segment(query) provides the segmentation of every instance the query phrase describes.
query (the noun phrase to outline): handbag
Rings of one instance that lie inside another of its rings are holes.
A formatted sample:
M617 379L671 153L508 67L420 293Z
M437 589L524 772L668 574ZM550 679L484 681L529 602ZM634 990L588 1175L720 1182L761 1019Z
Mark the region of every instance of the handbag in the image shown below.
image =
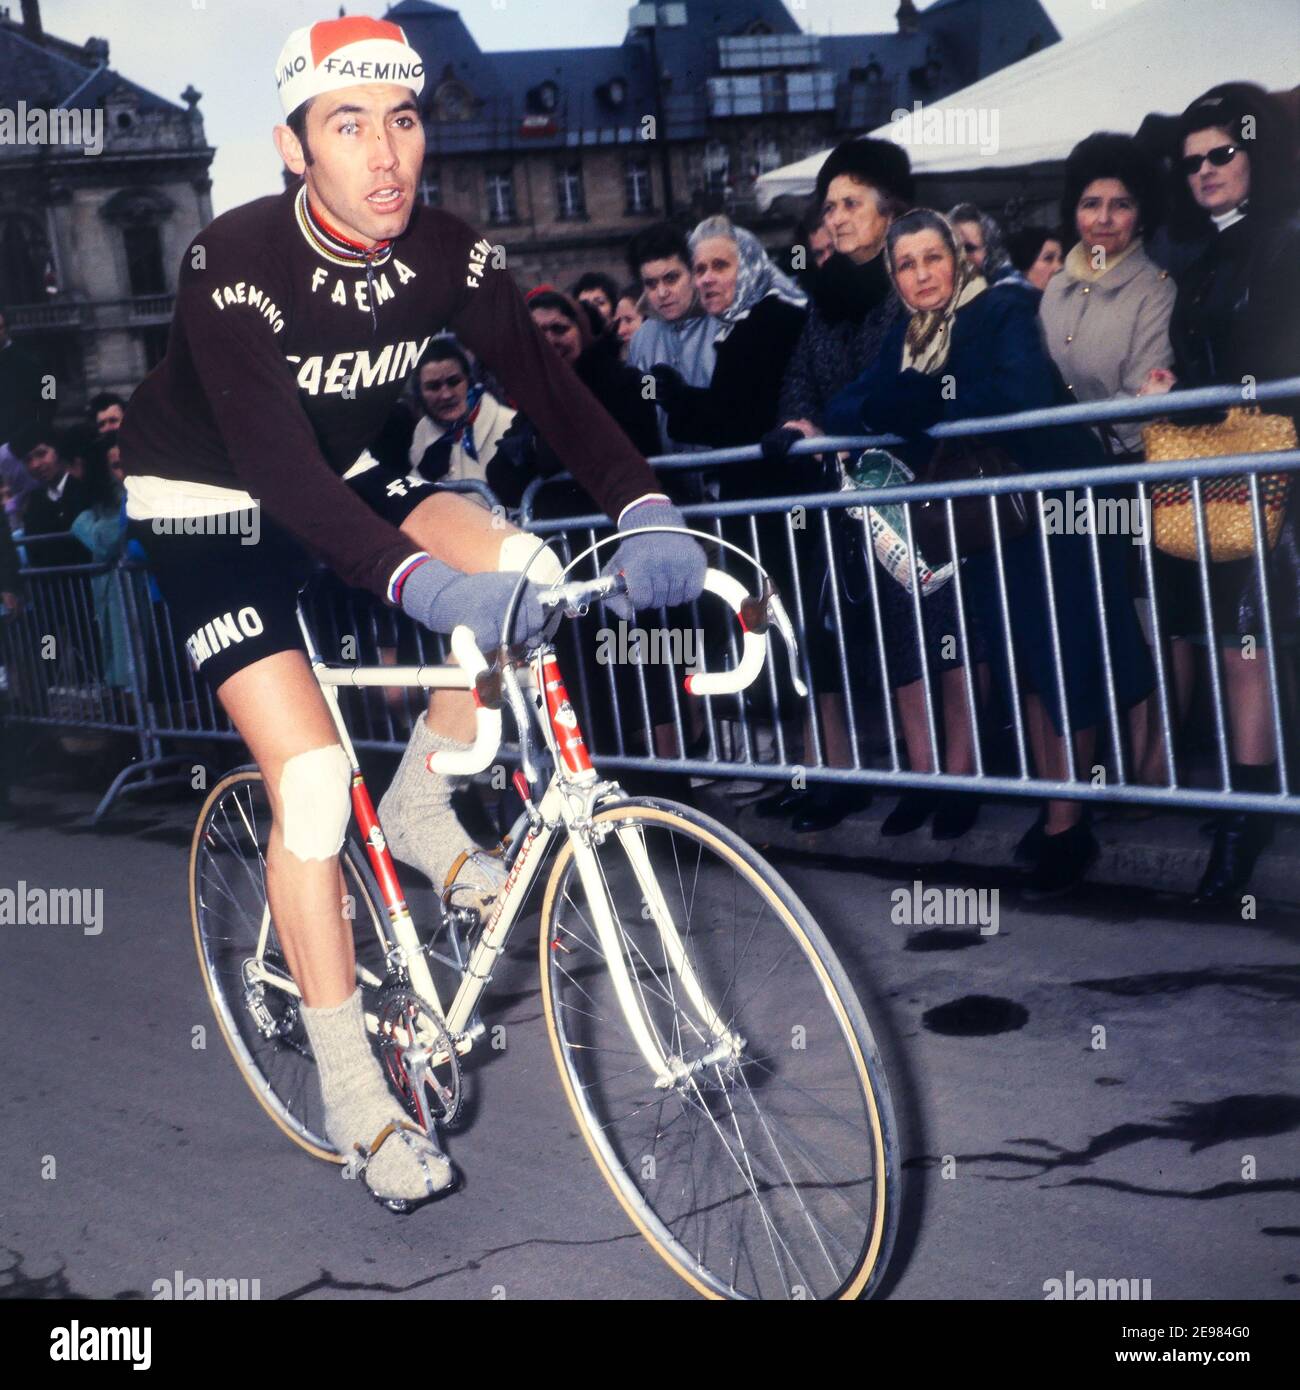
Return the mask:
M942 440L934 453L920 482L934 484L1019 475L1022 471L1010 453L999 445L976 441ZM958 551L963 558L993 547L994 539L989 497L983 494L951 498ZM913 535L920 547L936 561L952 562L944 498L912 504ZM997 494L996 504L1001 538L1004 542L1024 535L1030 528L1029 511L1022 493Z
M1258 407L1230 407L1223 422L1185 425L1160 420L1143 428L1147 462L1168 462L1230 454L1263 453L1297 448L1296 424L1289 416L1261 412ZM1254 553L1255 536L1248 475L1202 478L1201 490L1211 562L1225 562L1247 558ZM1190 481L1153 484L1150 490L1154 540L1159 549L1180 559L1198 559L1193 493ZM1259 491L1268 548L1274 547L1281 530L1291 482L1287 473L1260 474Z
M906 539L906 522L903 509L899 504L844 508L847 557L844 588L851 602L864 603L869 600L870 590L865 568L871 553L884 570L910 594L912 590L911 554ZM902 462L886 451L874 449L864 451L842 477L841 490L877 489L905 485L914 481L914 475ZM953 565L935 568L918 546L916 553L916 572L922 596L927 596L943 586L952 576ZM860 596L851 592L847 581L850 576L859 580Z

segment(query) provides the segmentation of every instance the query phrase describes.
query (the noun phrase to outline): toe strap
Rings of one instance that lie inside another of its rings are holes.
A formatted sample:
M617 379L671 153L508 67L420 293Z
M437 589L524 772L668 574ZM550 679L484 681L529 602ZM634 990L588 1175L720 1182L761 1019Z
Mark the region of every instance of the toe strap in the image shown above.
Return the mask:
M435 1156L446 1161L446 1157L430 1139L426 1131L406 1121L390 1121L378 1132L368 1148L359 1142L353 1146L361 1156L360 1169L364 1171L369 1162L388 1139L395 1133L405 1143L415 1156L421 1167L428 1196L433 1196L439 1190L435 1184L427 1162L428 1157ZM420 1144L408 1136L408 1132L424 1141L422 1153Z

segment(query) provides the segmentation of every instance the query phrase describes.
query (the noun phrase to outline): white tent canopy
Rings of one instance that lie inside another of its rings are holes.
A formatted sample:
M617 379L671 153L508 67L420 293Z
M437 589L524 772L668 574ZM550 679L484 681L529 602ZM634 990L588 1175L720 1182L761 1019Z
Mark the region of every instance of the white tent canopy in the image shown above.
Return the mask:
M1095 25L1076 38L1053 45L899 121L870 132L906 146L915 173L945 175L980 169L1005 169L1064 159L1076 142L1098 129L1134 133L1149 113L1178 114L1200 93L1224 81L1249 80L1272 90L1290 89L1300 77L1300 9L1295 0L1252 0L1248 6L1227 5L1223 0L1149 0ZM784 194L808 195L829 150L760 176L756 186L761 207Z

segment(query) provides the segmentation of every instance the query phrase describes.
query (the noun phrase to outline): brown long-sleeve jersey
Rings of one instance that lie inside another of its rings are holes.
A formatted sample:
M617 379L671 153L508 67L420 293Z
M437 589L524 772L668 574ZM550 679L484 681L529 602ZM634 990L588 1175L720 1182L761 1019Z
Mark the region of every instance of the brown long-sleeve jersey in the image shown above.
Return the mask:
M536 327L497 249L450 213L417 206L405 233L366 265L342 258L307 213L304 193L288 191L224 213L196 237L184 257L167 353L132 396L119 437L127 473L245 490L280 524L349 583L387 597L389 578L419 547L374 513L340 478L378 434L405 380L432 337L447 328L484 360L575 476L611 516L658 486L648 465Z

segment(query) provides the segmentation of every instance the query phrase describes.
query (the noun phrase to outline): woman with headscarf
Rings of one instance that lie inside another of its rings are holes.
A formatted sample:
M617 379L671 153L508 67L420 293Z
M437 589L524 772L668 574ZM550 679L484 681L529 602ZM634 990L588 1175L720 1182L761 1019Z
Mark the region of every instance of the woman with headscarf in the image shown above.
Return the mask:
M719 215L699 223L689 239L695 285L704 311L719 324L714 340L715 366L708 387L690 387L675 369L663 365L652 368L658 401L668 416L668 433L676 439L717 447L757 443L777 422L778 401L785 370L805 323L807 298L803 291L773 263L754 234ZM754 496L757 479L747 466L724 473L724 496Z
M1170 324L1174 369L1148 381L1148 391L1261 382L1300 374L1300 217L1297 213L1295 138L1286 115L1259 86L1228 82L1193 101L1178 122L1174 194L1175 220L1206 235L1205 249L1181 275ZM1253 559L1209 565L1213 626L1222 650L1232 757L1231 784L1235 790L1259 793L1279 791L1267 658L1256 649L1265 643L1262 596ZM1260 853L1273 836L1269 817L1231 811L1216 818L1213 845L1194 900L1200 906L1219 908L1239 903ZM1278 541L1267 553L1269 603L1275 642L1292 646L1300 612L1300 556L1293 496ZM1200 601L1200 564L1159 555L1157 597L1175 648L1206 639L1206 624ZM1300 401L1266 405L1300 419Z
M1044 346L1034 306L1026 295L995 293L965 257L960 239L940 213L921 208L893 222L886 239L887 266L899 297L911 313L892 329L872 370L848 390L864 428L908 436L905 452L918 473L936 447L922 432L941 422L1006 414L1065 403L1069 396ZM1003 554L1017 674L1025 687L1026 724L1040 777L1066 779L1065 716L1059 698L1040 537L1032 530L1003 542ZM1107 716L1100 616L1095 599L1088 536L1053 530L1048 537L1066 702L1078 769L1092 767L1097 725ZM1052 800L1021 849L1036 860L1024 892L1031 898L1055 897L1082 880L1097 848L1078 802ZM1155 674L1129 597L1125 567L1109 561L1103 549L1102 570L1109 646L1117 706L1125 710L1151 692ZM1101 463L1103 456L1094 436L1082 426L1055 426L980 437L981 444L1003 448L1026 472ZM993 551L982 551L962 558L962 593L1008 696L1010 677Z
M715 366L707 388L689 386L678 371L664 364L651 367L657 402L666 414L667 433L675 440L716 448L757 443L776 424L781 381L806 319L806 294L772 262L754 234L719 216L702 221L689 237L693 279L701 306L717 328L713 340ZM750 553L757 534L759 560L769 572L779 593L788 598L793 586L784 515L759 515L753 532L745 518L733 518L723 524L724 537ZM785 468L744 462L718 469L717 493L723 502L778 495L789 488ZM748 702L775 718L795 712L787 672L779 668L777 709L763 709L767 690L751 691ZM754 570L741 565L742 582L752 583Z
M990 287L1012 276L1015 269L1011 262L1000 225L993 217L971 202L957 204L947 215L947 220L961 240L965 257Z

